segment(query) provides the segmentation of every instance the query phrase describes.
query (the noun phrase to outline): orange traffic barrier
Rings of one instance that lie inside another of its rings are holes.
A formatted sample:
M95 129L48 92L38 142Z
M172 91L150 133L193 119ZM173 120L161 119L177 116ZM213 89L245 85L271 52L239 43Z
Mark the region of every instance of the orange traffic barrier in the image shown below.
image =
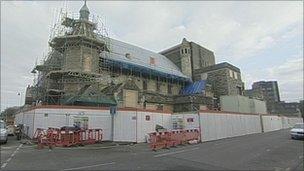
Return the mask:
M156 132L148 134L150 135L150 148L155 151L156 150L161 149L166 147L166 142L165 138L162 134L162 132Z
M199 130L197 129L192 129L188 130L175 130L163 132L154 132L149 134L150 138L150 148L153 150L158 150L158 149L174 147L178 145L183 145L190 142L191 141L196 140L198 141L200 137Z
M97 143L102 141L102 129L73 130L69 130L67 129L61 130L57 128L49 128L48 130L44 130L39 128L36 131L33 138L37 139L38 146L39 150L45 146L49 146L49 148L53 148L54 146L67 147L78 145L92 144Z

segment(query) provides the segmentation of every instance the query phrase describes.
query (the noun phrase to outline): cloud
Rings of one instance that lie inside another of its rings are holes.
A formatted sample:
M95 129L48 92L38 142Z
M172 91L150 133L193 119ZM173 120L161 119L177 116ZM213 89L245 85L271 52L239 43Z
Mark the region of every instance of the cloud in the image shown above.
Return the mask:
M279 83L279 87L281 92L281 97L282 99L286 99L288 101L295 101L299 100L299 98L303 99L303 62L304 62L302 57L300 58L292 59L288 60L284 63L276 67L273 67L268 69L269 76L270 80L272 78L277 78L277 79Z

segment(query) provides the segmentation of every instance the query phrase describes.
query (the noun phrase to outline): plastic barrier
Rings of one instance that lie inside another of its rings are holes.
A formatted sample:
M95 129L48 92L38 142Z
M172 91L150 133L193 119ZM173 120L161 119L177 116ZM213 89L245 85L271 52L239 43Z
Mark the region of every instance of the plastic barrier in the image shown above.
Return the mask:
M198 129L192 129L190 130L176 130L161 132L154 132L149 134L150 138L150 148L155 151L156 150L164 148L168 148L177 146L178 145L183 145L192 141L196 140L196 142L198 142L200 137L200 134Z
M49 146L49 148L53 148L54 146L61 147L68 147L72 146L90 144L94 144L102 141L102 129L97 129L77 130L71 130L67 129L61 130L57 128L50 128L47 130L40 129L38 128L35 133L33 139L37 139L38 146L39 150L45 146Z
M148 134L150 135L150 147L152 150L156 150L161 149L166 147L166 138L163 132L156 132Z

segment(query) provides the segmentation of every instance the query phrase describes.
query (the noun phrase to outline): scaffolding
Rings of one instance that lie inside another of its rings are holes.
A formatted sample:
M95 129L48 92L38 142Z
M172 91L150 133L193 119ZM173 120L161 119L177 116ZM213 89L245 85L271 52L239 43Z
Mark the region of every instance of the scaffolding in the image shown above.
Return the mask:
M153 79L171 84L178 84L183 87L192 80L179 73L177 68L172 67L173 65L157 65L153 64L147 65L140 56L143 49L137 48L119 42L110 38L108 32L109 32L102 19L102 17L94 15L90 15L88 20L82 20L80 14L70 13L61 9L57 15L52 26L49 41L50 50L44 58L42 64L36 65L34 70L39 72L36 85L35 83L37 97L36 101L49 104L80 104L79 99L90 99L84 103L91 103L95 105L101 103L109 104L113 105L113 99L97 93L93 94L86 94L86 92L92 85L97 85L97 91L101 92L99 86L104 87L116 77L123 75L132 76L145 79ZM90 72L84 71L84 61L91 65L97 63L97 69ZM156 55L163 63L169 60L163 60L164 56L150 52L144 52L149 54ZM118 50L116 49L128 49L139 56L135 56L131 53ZM85 53L89 48L90 54L90 60L86 59ZM69 58L74 50L79 58ZM76 87L74 90L65 87L69 86ZM94 61L95 57L98 60Z

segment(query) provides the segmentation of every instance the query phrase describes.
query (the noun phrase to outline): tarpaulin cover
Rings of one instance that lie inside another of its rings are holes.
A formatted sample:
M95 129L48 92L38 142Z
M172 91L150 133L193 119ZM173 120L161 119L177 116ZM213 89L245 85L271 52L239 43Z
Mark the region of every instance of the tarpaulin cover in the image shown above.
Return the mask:
M197 81L187 86L183 89L182 88L181 92L183 95L196 94L202 93L203 90L205 90L206 84L206 80L200 80L198 81Z

